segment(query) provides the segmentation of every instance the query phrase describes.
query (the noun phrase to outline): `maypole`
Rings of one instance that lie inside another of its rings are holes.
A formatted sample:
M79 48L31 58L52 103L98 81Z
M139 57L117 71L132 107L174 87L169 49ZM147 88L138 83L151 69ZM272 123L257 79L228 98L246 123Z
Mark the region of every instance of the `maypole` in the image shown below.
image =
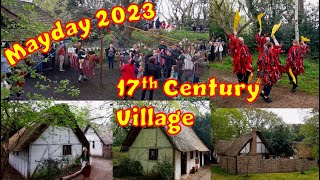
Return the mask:
M102 69L103 55L103 37L104 39L103 33L103 29L100 29L100 34L101 38L100 36L101 40L100 38L101 42L100 50L101 50L100 55L101 59L100 57L100 85L102 88Z

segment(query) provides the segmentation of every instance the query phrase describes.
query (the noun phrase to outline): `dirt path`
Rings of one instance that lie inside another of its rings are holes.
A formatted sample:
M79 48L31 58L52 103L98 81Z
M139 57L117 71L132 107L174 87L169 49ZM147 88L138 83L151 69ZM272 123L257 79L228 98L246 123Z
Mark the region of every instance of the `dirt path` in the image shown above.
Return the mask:
M185 177L182 177L182 180L210 180L211 178L211 171L210 166L204 166L200 168L198 173L194 174L190 174Z
M251 108L255 107L262 108L319 108L319 96L309 94L305 92L299 91L299 90L294 93L290 93L290 88L283 87L275 84L269 96L271 100L272 98L273 103L265 103L260 96L256 101L251 104L247 103L246 100L248 93L243 94L241 98L235 97L227 97L215 96L212 100L215 106L221 108L238 107ZM237 83L237 78L234 74L216 69L211 69L210 72L212 76L217 78L217 82ZM256 80L254 79L251 81L253 82Z
M93 157L91 169L91 174L89 178L89 180L112 180L113 178L113 173L112 168L113 170L112 161L113 160L108 160L101 158ZM75 180L82 180L82 175L79 176L74 179Z

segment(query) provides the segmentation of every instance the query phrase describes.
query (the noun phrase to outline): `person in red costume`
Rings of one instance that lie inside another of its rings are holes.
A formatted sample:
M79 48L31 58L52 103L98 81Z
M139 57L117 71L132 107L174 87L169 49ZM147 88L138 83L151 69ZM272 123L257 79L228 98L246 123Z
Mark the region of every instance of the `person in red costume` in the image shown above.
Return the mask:
M259 33L255 35L256 41L258 44L258 50L259 54L258 59L260 59L262 54L264 53L265 49L265 44L268 42L270 42L270 38L269 38L267 33L265 33L261 38L261 35L262 29L260 29Z
M298 40L293 40L293 46L289 49L288 53L288 57L286 61L285 70L287 73L289 77L290 82L292 82L293 86L291 90L291 92L295 92L298 86L298 75L304 73L303 59L301 56L301 48L299 44ZM290 68L291 68L293 76L295 77L296 82L293 82L293 77L291 77L290 72Z
M124 65L120 68L121 74L121 80L122 78L125 82L125 85L129 79L136 79L135 70L136 66L135 68L135 60L131 58L128 63ZM126 86L125 88L125 92L123 100L127 100L127 96L126 94L130 87L131 86ZM133 95L132 98L133 100Z
M308 45L302 40L301 41L300 45L301 51L301 57L302 63L303 65L306 53L310 51L310 49Z
M257 62L258 72L258 76L261 80L264 85L263 89L260 95L263 99L265 102L270 103L272 102L270 98L268 97L272 88L273 85L280 79L282 74L281 71L280 53L282 52L281 47L275 37L274 35L273 37L274 45L270 42L265 43L264 48L265 49L259 58Z
M234 72L237 75L239 83L243 83L248 84L248 80L250 73L254 71L253 67L252 66L252 57L247 46L244 44L244 40L242 37L236 38L237 32L234 32L234 34L229 34L228 36L231 40L230 44L230 48L231 56L233 60L233 64Z

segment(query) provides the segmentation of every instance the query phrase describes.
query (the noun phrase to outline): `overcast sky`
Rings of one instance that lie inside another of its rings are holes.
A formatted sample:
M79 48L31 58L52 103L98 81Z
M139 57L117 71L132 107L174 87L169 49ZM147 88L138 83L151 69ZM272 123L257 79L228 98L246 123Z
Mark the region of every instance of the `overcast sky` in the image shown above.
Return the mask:
M283 119L284 122L290 124L302 124L304 120L306 117L310 117L310 111L313 109L309 108L302 109L294 108L270 108L268 109L264 109L262 110L270 111L276 114Z
M159 0L159 5L158 10L160 10L157 15L159 18L160 16L160 20L164 20L164 17L168 17L167 18L169 17L168 6L169 5L168 0ZM317 0L305 0L305 4L309 3L309 2L313 4L315 4L319 1Z

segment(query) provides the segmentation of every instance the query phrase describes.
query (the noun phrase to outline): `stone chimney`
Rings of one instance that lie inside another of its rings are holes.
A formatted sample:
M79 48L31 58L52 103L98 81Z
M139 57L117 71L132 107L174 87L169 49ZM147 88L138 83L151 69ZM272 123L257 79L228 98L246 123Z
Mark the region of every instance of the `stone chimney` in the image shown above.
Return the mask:
M256 131L257 133L257 129L258 128L254 127L252 129L252 140L250 150L250 155L256 155L257 153L257 135Z

